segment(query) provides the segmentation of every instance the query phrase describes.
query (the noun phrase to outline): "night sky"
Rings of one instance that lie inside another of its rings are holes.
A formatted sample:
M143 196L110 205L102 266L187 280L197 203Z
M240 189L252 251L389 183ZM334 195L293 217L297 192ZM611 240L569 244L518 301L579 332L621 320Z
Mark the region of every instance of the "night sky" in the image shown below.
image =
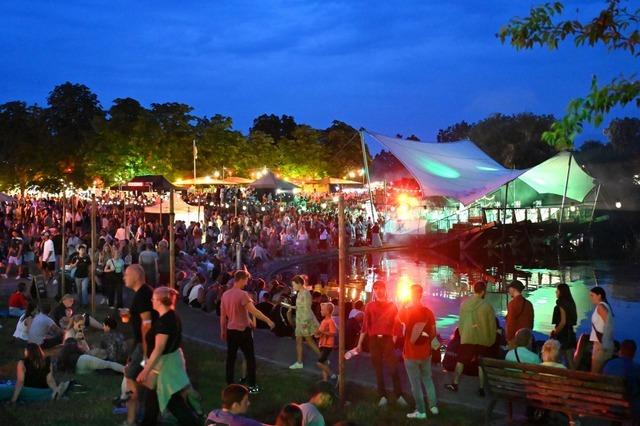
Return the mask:
M513 16L525 16L530 6L542 2L518 1L344 1L69 1L5 0L0 3L0 101L21 100L43 104L49 91L57 84L67 81L86 84L97 94L106 109L114 98L131 96L148 106L152 102L178 101L193 105L197 115L223 114L234 118L234 127L246 133L254 117L264 113L293 115L297 121L324 129L336 118L357 127L363 126L387 134L416 134L424 140L434 141L438 130L460 120L475 121L495 112L510 113L525 112L563 114L570 99L587 93L592 74L605 81L623 72L629 75L638 68L629 54L608 52L602 48L576 48L566 43L556 53L541 49L519 52L499 42L494 33ZM605 1L568 1L567 10L569 17L594 15ZM617 116L638 116L637 107L615 111ZM602 129L589 129L583 137L603 139Z

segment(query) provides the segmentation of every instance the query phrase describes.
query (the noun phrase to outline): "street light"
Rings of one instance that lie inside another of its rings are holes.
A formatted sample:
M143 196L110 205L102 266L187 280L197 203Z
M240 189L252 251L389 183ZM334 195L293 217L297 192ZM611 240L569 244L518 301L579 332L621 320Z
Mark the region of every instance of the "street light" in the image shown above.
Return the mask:
M220 176L220 172L216 170L215 172L214 170L214 178L218 179Z
M615 207L618 209L619 209L623 206L622 205L621 201L616 201L615 203Z

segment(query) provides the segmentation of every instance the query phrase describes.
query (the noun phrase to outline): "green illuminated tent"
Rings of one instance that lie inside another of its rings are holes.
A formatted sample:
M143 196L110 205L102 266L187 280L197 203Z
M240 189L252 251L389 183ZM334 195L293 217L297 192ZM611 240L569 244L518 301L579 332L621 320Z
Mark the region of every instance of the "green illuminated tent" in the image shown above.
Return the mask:
M367 131L372 137L386 147L408 170L418 182L425 197L434 196L443 196L457 200L467 205L513 181L526 186L539 194L552 194L564 196L566 187L566 196L581 203L595 186L594 179L583 170L570 153L562 152L529 170L511 170L503 167L470 141L464 141L448 143L425 143L394 138Z

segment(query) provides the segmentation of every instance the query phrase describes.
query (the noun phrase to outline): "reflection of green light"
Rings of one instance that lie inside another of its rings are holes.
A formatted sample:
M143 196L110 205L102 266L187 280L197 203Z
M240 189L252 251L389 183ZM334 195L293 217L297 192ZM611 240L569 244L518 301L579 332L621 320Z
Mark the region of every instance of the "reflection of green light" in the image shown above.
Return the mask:
M424 169L430 173L438 176L450 179L454 179L460 177L460 173L456 170L446 165L436 161L432 160L424 160L423 165Z
M499 169L491 167L483 166L477 166L475 167L479 170L486 171L498 171Z
M450 314L449 316L437 318L436 322L436 326L439 330L441 328L446 328L457 324L459 320L459 316L457 315Z

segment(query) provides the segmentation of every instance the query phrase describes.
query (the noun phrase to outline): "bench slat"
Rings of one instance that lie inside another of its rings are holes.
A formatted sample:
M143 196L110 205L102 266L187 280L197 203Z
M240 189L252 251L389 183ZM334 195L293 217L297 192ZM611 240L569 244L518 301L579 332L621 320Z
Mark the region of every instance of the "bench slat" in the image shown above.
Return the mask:
M488 379L492 388L499 386L520 391L524 395L535 393L547 395L554 395L554 398L564 401L571 401L573 404L583 402L587 405L591 403L605 404L611 407L618 406L624 408L630 407L629 400L609 398L603 395L599 396L580 393L578 389L568 387L540 386L528 386L522 387L520 383L514 382L506 382L502 381L498 382Z
M533 375L529 375L525 378L508 376L509 375L499 376L491 374L486 374L485 378L498 382L502 381L512 383L516 383L525 386L535 386L550 389L562 389L568 392L591 395L619 400L626 400L626 389L607 390L601 389L595 389L588 386L584 386L581 382L570 380L564 380L550 381L547 376Z
M614 385L620 385L624 386L624 379L616 376L608 376L587 372L564 369L559 369L552 367L529 364L522 364L515 362L490 358L480 358L480 364L487 367L491 367L505 370L510 369L517 371L527 371L537 373L544 373L588 382L601 383L608 383Z
M630 418L630 412L627 410L609 410L609 407L597 405L582 405L568 404L555 398L548 399L541 395L532 394L526 396L521 392L505 389L503 389L496 395L508 400L516 400L525 402L529 405L538 408L569 414L581 414L590 417L601 418L611 420L624 420Z
M581 380L565 376L560 374L546 373L541 374L533 372L516 370L509 369L509 370L491 367L483 367L486 375L496 377L509 377L521 380L524 382L528 380L544 381L549 383L570 385L576 387L584 387L596 390L624 394L626 390L624 382L588 381ZM561 372L566 371L561 369L556 369L557 372ZM608 378L608 376L603 376L603 378Z

